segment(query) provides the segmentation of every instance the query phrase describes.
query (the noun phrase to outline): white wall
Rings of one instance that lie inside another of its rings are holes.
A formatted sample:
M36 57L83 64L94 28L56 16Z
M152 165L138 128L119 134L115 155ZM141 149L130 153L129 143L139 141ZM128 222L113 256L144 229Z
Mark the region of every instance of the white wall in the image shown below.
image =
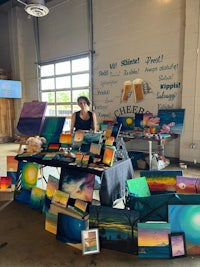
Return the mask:
M185 36L184 56L183 77L183 83L182 106L186 109L185 126L185 132L181 139L180 150L180 159L193 162L194 161L200 162L200 97L200 60L199 56L200 34L200 0L195 0L189 1L186 1L186 13ZM196 145L194 149L190 148L192 143Z
M186 108L184 131L180 138L166 146L166 155L172 157L178 157L182 160L191 161L195 159L200 163L200 140L199 136L200 130L199 121L200 117L199 98L199 60L197 53L199 46L199 8L200 0L93 0L94 56L94 92L93 103L95 107L99 122L108 117L113 117L121 111L126 110L129 116L141 109L157 114L158 109L163 108L169 109ZM49 14L45 17L39 19L40 59L44 61L76 54L90 50L90 30L88 16L88 0L52 0ZM16 18L16 25L11 26L18 34L17 42L13 41L12 47L18 50L19 64L11 64L15 72L19 67L19 72L24 81L24 101L29 101L37 97L37 73L35 67L34 35L32 21L28 19L21 8ZM150 93L145 94L143 101L135 102L133 92L126 102L121 99L124 81L139 78L151 89ZM167 89L162 86L163 84L175 86L171 89ZM196 144L195 150L190 148L191 142ZM133 64L121 64L126 61L132 61Z

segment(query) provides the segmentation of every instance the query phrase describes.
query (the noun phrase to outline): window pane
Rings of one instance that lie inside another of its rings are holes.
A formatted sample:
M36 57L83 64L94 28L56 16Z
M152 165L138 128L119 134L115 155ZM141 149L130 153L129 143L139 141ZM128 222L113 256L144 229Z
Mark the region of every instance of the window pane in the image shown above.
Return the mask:
M50 79L42 79L41 82L41 90L51 90L55 89L54 80L53 78L48 78Z
M89 98L89 89L84 89L80 90L73 90L72 93L72 102L77 102L77 98L80 96L85 96Z
M86 74L73 75L72 78L72 87L74 88L78 87L82 87L89 86L89 74L88 73Z
M58 105L57 108L57 116L71 116L71 105Z
M41 95L41 99L43 102L54 103L55 103L55 93L53 92L48 92L46 93L42 93Z
M89 69L89 58L87 57L88 58L84 58L72 60L72 72L88 71Z
M71 102L71 95L70 91L57 91L56 94L56 102L58 103L67 102Z
M46 110L46 114L44 115L49 116L55 116L56 114L55 110L55 106L50 105L52 106L48 105Z
M66 118L63 128L63 131L70 131L71 121L71 119L68 119Z
M80 107L77 105L73 105L72 108L72 113L80 110Z
M63 77L57 77L56 80L56 89L70 88L71 86L71 81L70 76L67 76Z
M54 64L49 65L41 66L40 70L41 76L41 77L45 77L54 75Z
M65 61L67 62L63 62L57 63L55 65L55 71L56 75L65 74L70 73L70 61Z

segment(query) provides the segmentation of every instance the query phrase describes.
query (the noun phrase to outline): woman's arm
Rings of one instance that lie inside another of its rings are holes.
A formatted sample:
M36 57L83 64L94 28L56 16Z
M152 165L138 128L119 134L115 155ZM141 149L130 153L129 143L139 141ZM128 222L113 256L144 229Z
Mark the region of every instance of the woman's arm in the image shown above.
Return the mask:
M71 119L70 133L73 134L75 122L76 117L76 113L73 113Z
M92 111L93 121L93 125L94 129L93 129L95 133L97 130L97 118L95 113L93 112Z

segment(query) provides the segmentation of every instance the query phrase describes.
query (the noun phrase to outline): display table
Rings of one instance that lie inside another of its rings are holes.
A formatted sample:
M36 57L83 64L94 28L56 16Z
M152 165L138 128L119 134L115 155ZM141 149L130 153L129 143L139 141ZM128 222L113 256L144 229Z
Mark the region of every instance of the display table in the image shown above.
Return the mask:
M50 160L42 160L43 155L39 155L21 157L19 154L15 158L16 160L21 161L34 162L44 166L61 167L61 177L62 175L62 169L73 170L73 169L78 170L81 172L86 172L94 174L101 178L101 184L99 192L101 205L109 206L113 206L114 201L121 198L125 196L125 181L134 177L134 173L132 163L130 158L118 161L114 163L112 167L102 171L96 169L83 167L78 167L56 159Z

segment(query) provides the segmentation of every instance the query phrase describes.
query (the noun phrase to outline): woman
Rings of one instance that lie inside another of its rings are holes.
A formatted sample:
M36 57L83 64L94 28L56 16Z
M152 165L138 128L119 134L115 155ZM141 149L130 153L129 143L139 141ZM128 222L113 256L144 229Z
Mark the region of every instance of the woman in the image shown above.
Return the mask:
M73 131L81 130L88 131L93 130L95 133L97 129L97 121L96 114L93 112L89 111L90 103L89 99L88 98L84 96L80 96L79 98L78 96L77 102L81 110L72 114L71 123L71 127L70 132L73 133Z

